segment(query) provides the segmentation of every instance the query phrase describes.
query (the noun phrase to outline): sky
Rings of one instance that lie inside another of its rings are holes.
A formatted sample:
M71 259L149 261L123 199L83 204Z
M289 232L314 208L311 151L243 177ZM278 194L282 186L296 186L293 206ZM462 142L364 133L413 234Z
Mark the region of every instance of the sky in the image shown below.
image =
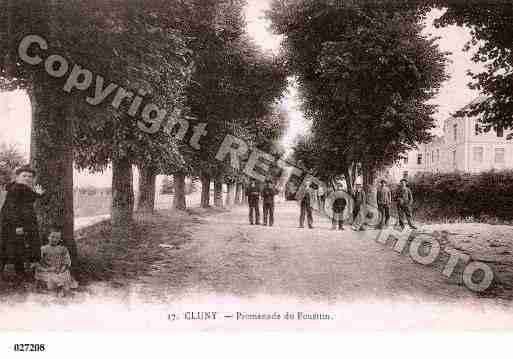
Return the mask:
M453 53L449 57L451 61L446 72L452 77L443 86L439 94L432 102L439 106L436 116L438 127L434 132L440 135L442 122L453 112L461 108L474 99L478 95L475 91L468 89L466 85L469 81L466 71L470 69L475 71L483 68L470 61L471 54L462 51L464 45L470 38L468 29L453 26L440 29L436 29L431 25L427 25L425 32L440 37L439 43L441 51L449 51ZM28 159L30 144L30 130L31 114L30 103L27 96L21 91L0 93L0 141L17 145L21 152L25 153ZM272 34L269 29L269 23L264 17L264 11L269 8L270 0L248 0L249 4L246 10L247 28L248 32L263 49L275 53L280 49L281 38ZM297 91L294 85L293 79L290 79L288 90L284 95L283 101L289 111L290 127L284 138L284 145L290 146L297 135L307 131L307 127L300 110ZM94 175L75 171L74 180L75 186L84 186L91 185L103 187L111 187L111 173L108 169L102 175ZM428 24L442 13L437 10L432 11L428 19Z

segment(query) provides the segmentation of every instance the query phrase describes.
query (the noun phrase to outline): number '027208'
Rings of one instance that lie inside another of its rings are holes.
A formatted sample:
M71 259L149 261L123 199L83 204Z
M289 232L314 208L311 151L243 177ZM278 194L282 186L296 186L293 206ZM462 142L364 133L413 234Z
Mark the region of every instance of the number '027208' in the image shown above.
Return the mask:
M43 344L14 344L14 351L17 352L40 352L45 351L47 345Z

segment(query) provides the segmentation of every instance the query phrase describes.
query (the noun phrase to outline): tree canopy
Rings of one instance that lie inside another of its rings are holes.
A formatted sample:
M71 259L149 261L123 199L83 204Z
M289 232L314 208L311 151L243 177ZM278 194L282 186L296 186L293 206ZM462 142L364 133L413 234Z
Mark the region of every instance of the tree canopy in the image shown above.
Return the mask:
M418 6L392 6L390 2L361 1L345 2L297 0L275 1L268 15L272 21L274 31L285 36L285 52L289 69L297 78L305 116L312 121L311 138L305 143L310 143L309 147L319 152L318 158L326 154L335 164L320 161L318 171L335 175L346 172L356 161L372 171L394 162L406 151L430 139L430 130L435 126L433 117L436 107L427 103L434 96L445 78L446 55L439 50L435 38L428 38L422 34L421 20L425 13L425 8Z
M472 57L473 62L484 65L484 70L476 73L468 71L471 80L469 84L470 88L479 90L487 100L477 102L458 114L472 116L479 115L483 123L494 127L513 128L513 44L511 40L513 36L513 3L509 1L476 1L438 0L430 2L434 5L446 9L442 17L435 21L436 26L445 26L452 25L465 26L470 29L471 39L463 48L468 51L475 51Z

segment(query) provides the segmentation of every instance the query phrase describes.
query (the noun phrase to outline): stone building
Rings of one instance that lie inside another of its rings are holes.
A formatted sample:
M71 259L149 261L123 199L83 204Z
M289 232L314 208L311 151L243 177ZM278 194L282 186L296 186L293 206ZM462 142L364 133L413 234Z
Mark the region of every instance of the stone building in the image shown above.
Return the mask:
M455 117L451 116L444 121L443 128L443 136L437 136L429 143L419 145L417 150L410 151L405 158L388 170L386 174L392 181L396 182L405 177L412 177L421 172L440 173L456 171L474 173L494 169L513 169L513 140L508 140L508 136L513 131L506 131L501 128L495 128L487 131L480 124L477 117ZM477 101L483 101L482 96L468 105L469 106Z

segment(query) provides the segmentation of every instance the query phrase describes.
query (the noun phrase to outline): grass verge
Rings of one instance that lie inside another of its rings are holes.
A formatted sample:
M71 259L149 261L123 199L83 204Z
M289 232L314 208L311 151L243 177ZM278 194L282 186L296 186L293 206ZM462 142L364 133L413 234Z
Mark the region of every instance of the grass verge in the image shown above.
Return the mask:
M194 208L184 211L164 210L151 215L136 215L130 229L129 237L117 243L112 242L112 228L110 219L82 229L76 232L76 240L78 257L74 272L75 277L83 286L95 282L106 282L114 287L124 287L131 281L136 280L139 276L149 274L152 269L152 264L165 258L167 252L161 247L162 244L179 248L192 239L189 228L196 223L202 223L200 218L225 211L221 209L207 208L209 209Z

